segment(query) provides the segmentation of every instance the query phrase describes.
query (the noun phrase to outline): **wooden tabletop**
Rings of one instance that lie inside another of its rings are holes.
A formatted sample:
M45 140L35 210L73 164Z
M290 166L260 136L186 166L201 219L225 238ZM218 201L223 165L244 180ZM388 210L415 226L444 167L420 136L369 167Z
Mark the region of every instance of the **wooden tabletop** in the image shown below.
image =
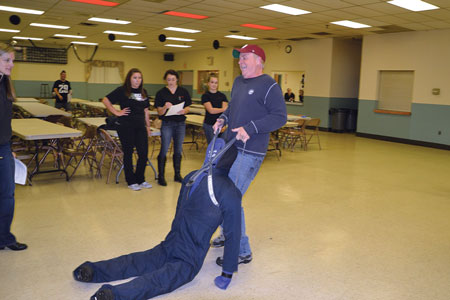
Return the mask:
M12 119L12 128L13 134L25 140L35 140L54 139L63 138L78 137L82 135L81 131L46 121L39 119L29 118L31 119Z
M94 126L98 127L102 125L106 124L105 117L87 117L83 118L78 118L76 119L90 126ZM159 136L160 134L160 130L156 128L151 127L152 134L150 135L153 136ZM117 134L116 134L112 134L110 135L117 136ZM109 131L113 132L110 130L109 130Z
M18 97L16 99L15 97L15 102L30 102L39 103L40 101L38 99L34 98Z
M45 104L32 102L15 102L12 104L21 108L29 113L34 117L42 118L47 117L51 115L56 115L71 116L71 113L58 109L55 108Z
M186 114L186 124L188 124L198 126L203 126L204 116L192 114L188 114L187 116Z

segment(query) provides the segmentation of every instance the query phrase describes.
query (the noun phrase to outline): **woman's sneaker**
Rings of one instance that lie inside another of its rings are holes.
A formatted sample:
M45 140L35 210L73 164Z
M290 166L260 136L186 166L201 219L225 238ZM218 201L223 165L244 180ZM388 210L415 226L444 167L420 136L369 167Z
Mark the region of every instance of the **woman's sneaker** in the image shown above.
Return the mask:
M152 185L149 183L145 181L143 182L138 186L142 189L143 188L148 189L152 188Z
M252 261L252 254L250 254L246 256L239 256L238 259L238 264L247 264ZM218 257L216 260L216 264L220 266L224 265L223 264L223 257Z
M128 185L128 188L133 189L131 190L137 191L141 190L141 189L140 185L139 185L135 183L135 184Z
M225 238L223 234L220 234L218 237L211 241L211 247L216 248L222 247L224 246Z

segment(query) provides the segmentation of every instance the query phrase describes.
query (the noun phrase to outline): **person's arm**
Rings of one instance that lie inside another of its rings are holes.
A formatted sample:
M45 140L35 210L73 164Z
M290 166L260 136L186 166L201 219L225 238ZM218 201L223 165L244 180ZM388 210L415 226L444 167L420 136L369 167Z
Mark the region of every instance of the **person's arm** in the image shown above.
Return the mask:
M145 116L145 120L148 136L152 135L151 134L151 130L150 117L149 109L147 108L144 109Z
M61 94L59 93L58 88L54 88L54 92L59 99L62 100L63 98Z
M105 106L113 115L118 116L127 116L130 112L130 108L128 107L118 111L119 110L116 110L110 101L107 97L104 97L102 101L102 102Z
M167 111L172 105L173 104L169 102L165 102L164 106L160 107L156 107L157 109L158 115L160 116L164 115Z

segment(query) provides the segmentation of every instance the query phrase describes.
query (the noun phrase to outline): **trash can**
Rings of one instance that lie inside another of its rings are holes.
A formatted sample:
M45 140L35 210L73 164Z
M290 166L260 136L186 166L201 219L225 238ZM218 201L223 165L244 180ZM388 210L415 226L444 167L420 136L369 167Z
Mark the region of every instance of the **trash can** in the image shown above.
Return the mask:
M347 117L348 113L348 109L334 108L329 109L329 113L331 116L331 131L340 133L345 132L346 128Z
M356 131L357 119L357 110L353 109L349 109L348 111L346 123L346 131L349 132L354 132Z

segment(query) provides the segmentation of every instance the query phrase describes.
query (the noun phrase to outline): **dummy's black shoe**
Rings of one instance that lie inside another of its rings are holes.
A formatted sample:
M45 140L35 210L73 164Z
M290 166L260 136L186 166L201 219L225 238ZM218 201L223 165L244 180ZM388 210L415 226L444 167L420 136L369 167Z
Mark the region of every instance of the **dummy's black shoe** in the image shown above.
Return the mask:
M15 244L8 245L4 247L1 247L0 250L6 249L5 248L5 247L11 249L9 250L17 251L21 251L27 249L28 246L25 244L24 244L17 242L13 243Z
M91 266L87 265L88 264L83 264L76 269L74 270L73 275L75 279L75 280L83 282L91 282L93 278L94 272L94 271Z
M238 259L238 264L247 264L251 262L252 260L252 254L250 254L246 256L239 256ZM223 266L223 257L218 257L216 260L216 264L220 266Z
M114 296L113 292L109 289L102 289L98 291L97 290L96 294L91 297L90 300L114 300Z

